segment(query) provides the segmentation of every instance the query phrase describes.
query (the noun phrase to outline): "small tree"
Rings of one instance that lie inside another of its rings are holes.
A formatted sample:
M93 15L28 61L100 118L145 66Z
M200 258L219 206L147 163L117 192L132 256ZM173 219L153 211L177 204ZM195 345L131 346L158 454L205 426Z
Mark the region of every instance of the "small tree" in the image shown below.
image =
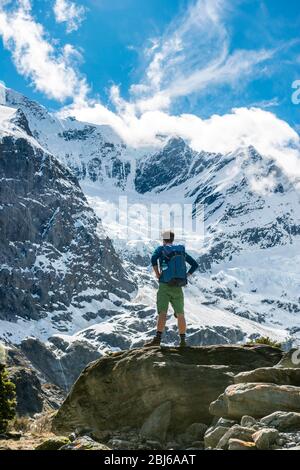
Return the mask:
M5 365L0 363L0 433L4 433L7 429L8 424L10 420L12 420L15 416L16 403L15 394L15 386L8 378L8 374Z

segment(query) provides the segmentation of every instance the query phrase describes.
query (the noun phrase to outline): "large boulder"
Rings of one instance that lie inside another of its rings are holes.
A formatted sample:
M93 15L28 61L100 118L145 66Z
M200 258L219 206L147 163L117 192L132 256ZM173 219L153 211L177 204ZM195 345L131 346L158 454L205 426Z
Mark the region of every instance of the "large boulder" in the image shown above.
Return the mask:
M241 418L245 415L250 415L254 417L263 417L275 411L300 411L300 388L294 386L259 383L243 383L232 385L226 388L225 392L219 396L217 400L211 403L210 409L211 415L236 419Z
M300 386L300 368L289 368L270 367L266 368L260 368L250 371L240 373L235 376L234 381L236 383L256 383L271 383L281 385L287 385Z
M209 404L220 395L228 385L232 384L234 375L246 369L269 366L278 362L281 356L280 350L261 345L256 347L230 346L211 346L180 349L176 348L153 348L124 351L101 358L88 366L82 373L54 419L53 428L58 432L69 432L75 429L86 428L97 430L118 429L125 424L133 428L140 428L155 409L165 402L171 402L170 432L182 432L190 425L196 422L208 423L212 420L209 411Z

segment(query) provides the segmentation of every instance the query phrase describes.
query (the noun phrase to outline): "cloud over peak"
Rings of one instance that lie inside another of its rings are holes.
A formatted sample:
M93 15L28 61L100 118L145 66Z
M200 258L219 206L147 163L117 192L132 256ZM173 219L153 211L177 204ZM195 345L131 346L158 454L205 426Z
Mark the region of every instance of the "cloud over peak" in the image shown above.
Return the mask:
M110 89L110 108L104 106L97 96L92 96L87 79L80 74L78 67L81 57L79 50L69 43L62 46L50 39L42 24L37 21L31 9L31 0L0 0L0 34L3 38L4 46L11 52L13 61L19 73L28 78L38 91L60 102L70 99L71 103L59 111L61 116L73 115L79 120L93 123L110 125L129 145L136 147L161 145L159 135L183 137L195 150L226 153L243 146L254 145L259 152L267 157L274 158L290 177L300 176L299 164L300 148L299 135L286 123L262 107L274 106L278 101L265 101L259 106L245 106L204 119L194 114L182 113L172 114L172 106L178 99L196 94L200 99L219 87L244 87L248 81L266 72L268 61L275 58L278 51L275 47L243 50L232 46L230 29L227 23L231 10L239 0L194 0L186 11L169 25L162 37L151 39L151 46L144 51L144 70L139 81L131 86L127 100L121 96L120 87L113 85ZM57 21L66 23L69 31L76 29L84 12L76 3L69 0L56 0L54 6Z

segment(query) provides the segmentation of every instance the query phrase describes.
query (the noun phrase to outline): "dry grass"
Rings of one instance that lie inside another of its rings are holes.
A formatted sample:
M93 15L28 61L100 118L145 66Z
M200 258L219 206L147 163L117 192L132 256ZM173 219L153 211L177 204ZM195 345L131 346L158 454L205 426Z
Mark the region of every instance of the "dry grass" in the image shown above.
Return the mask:
M52 425L52 419L55 413L55 412L51 411L50 412L46 412L37 416L30 426L30 431L32 435L38 436L42 434L47 434L52 433L51 429Z
M52 417L55 413L52 411L36 415L34 419L26 416L22 417L17 417L10 423L9 428L10 431L15 431L22 432L22 437L18 440L14 440L10 439L6 440L0 440L0 450L34 450L36 447L47 439L54 436L51 430Z
M29 431L31 426L33 422L33 419L27 416L17 416L9 423L9 427L8 430L11 431L15 431L24 433Z
M33 450L39 445L46 440L55 435L51 434L45 434L38 436L33 436L29 433L25 434L24 434L20 440L0 440L0 451L3 450ZM0 459L1 461L1 456Z

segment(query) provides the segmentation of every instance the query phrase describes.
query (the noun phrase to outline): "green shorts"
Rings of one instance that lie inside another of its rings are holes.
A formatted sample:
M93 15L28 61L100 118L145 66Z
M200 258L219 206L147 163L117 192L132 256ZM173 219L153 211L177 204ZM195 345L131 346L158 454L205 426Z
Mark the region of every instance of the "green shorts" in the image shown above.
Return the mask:
M159 288L157 294L157 309L158 313L168 312L169 303L171 303L175 314L184 314L184 297L182 287L178 287L170 286L165 283L160 283Z

